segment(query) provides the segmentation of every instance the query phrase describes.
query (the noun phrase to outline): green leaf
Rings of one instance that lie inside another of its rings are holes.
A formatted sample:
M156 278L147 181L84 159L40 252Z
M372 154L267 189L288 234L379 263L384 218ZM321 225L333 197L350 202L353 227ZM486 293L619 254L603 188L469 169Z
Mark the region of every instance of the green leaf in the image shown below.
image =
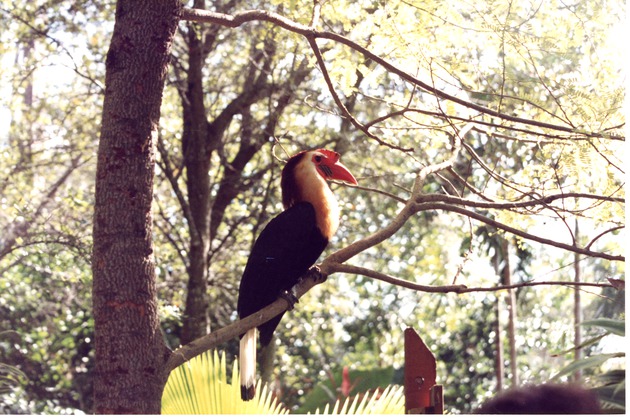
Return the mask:
M394 369L390 367L361 370L353 370L349 372L350 380L353 386L349 396L352 397L359 393L363 393L378 388L384 388L393 383L394 375ZM342 381L342 370L340 369L327 380L318 383L316 387L306 396L304 401L294 414L303 414L315 411L322 408L328 403L335 401L338 396L335 391Z
M624 377L617 382L595 388L593 389L597 393L603 408L607 413L625 413L625 371L618 371Z
M216 349L212 354L208 352L194 358L172 371L166 384L162 399L162 414L287 414L287 410L279 403L266 386L262 387L259 380L256 386L256 394L253 400L245 402L240 398L239 371L237 361L234 362L232 373L231 384L227 382L227 370L225 354L219 355Z
M594 326L603 328L607 331L613 334L620 336L625 336L625 320L617 320L606 318L599 318L592 320L586 321L581 323L582 326Z
M342 400L337 400L332 409L330 409L330 405L326 405L321 413L318 408L314 414L334 414L349 415L372 414L404 414L404 387L393 385L386 388L381 392L377 390L365 393L362 397L360 396L346 398L341 405Z
M608 336L608 332L595 337L583 342L578 345L561 352L553 354L552 357L556 357L574 352L575 350L584 348L591 345L598 343L603 337Z
M602 354L596 355L586 358L575 361L566 366L557 374L551 379L552 381L560 378L560 377L569 375L579 370L591 368L600 366L606 361L612 358L621 357L625 357L625 353L621 352L620 353Z

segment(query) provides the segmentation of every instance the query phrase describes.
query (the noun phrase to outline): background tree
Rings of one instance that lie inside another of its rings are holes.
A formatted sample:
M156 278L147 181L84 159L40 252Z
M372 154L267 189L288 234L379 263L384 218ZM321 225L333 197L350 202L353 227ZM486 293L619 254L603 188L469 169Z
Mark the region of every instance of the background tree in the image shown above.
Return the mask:
M278 122L287 106L294 100L294 91L311 71L306 68L306 59L294 60L290 67L282 67L282 73L277 71L277 44L282 42L275 30L259 27L238 36L229 35L220 43L217 39L226 33L220 26L208 27L191 23L187 25L173 54L174 61L172 86L179 96L182 126L176 137L165 133L159 146L161 171L177 200L177 204L188 228L187 238L183 240L169 233L171 224L165 215L163 232L183 257L187 278L182 330L179 338L182 343L187 343L209 332L209 323L223 325L233 310L235 294L232 284L225 288L212 272L213 256L222 251L225 236L216 239L219 228L224 222L225 212L238 194L255 186L266 173L269 167L258 168L253 175L244 169L257 156L260 150L274 136ZM209 70L207 65L216 55L220 55L227 42L238 44L228 62L215 64ZM247 218L258 218L257 212L253 211L229 222L228 237ZM209 305L208 284L215 285L213 293L221 305ZM239 6L238 2L228 2L218 10L229 10ZM231 81L225 86L212 85L209 80L225 84L225 80ZM205 2L198 1L196 7L203 7Z

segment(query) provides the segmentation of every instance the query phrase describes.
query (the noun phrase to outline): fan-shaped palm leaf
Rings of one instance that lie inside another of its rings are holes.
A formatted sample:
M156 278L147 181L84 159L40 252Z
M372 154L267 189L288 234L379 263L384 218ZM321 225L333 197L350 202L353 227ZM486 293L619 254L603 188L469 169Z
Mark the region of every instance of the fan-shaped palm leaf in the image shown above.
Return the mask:
M240 393L238 362L235 360L232 372L231 384L227 382L226 358L224 352L220 356L215 350L212 355L207 352L189 361L172 371L166 384L162 399L162 414L286 414L287 410L282 407L268 390L266 386L261 388L260 380L256 387L257 391L253 400L245 402L241 400Z
M361 398L358 396L345 399L341 407L341 400L338 400L332 409L327 405L321 413L317 409L315 414L352 414L356 415L361 414L404 414L404 388L397 386L389 386L381 393L376 389L371 395L369 391Z

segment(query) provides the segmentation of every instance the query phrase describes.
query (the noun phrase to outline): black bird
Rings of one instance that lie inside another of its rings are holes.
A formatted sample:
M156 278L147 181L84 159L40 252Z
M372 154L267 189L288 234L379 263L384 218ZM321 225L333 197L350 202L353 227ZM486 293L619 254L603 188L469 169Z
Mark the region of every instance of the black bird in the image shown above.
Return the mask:
M240 318L244 318L271 304L280 296L287 297L287 293L313 265L326 247L339 225L339 209L335 198L326 181L331 178L356 185L357 181L347 168L339 162L339 154L330 150L318 149L298 153L290 158L283 169L281 183L283 203L285 210L269 222L255 242L241 279L237 309ZM242 336L240 342L241 394L243 400L251 400L255 394L256 360L256 329L251 329ZM271 342L273 333L285 312L258 327L262 348Z

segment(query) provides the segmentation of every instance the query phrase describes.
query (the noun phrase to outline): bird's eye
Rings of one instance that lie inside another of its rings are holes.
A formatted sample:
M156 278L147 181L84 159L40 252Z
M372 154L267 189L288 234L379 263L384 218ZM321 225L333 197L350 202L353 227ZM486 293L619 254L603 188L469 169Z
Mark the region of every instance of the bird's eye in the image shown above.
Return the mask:
M315 161L318 163L320 163L322 160L322 156L320 155L316 155L315 157Z

